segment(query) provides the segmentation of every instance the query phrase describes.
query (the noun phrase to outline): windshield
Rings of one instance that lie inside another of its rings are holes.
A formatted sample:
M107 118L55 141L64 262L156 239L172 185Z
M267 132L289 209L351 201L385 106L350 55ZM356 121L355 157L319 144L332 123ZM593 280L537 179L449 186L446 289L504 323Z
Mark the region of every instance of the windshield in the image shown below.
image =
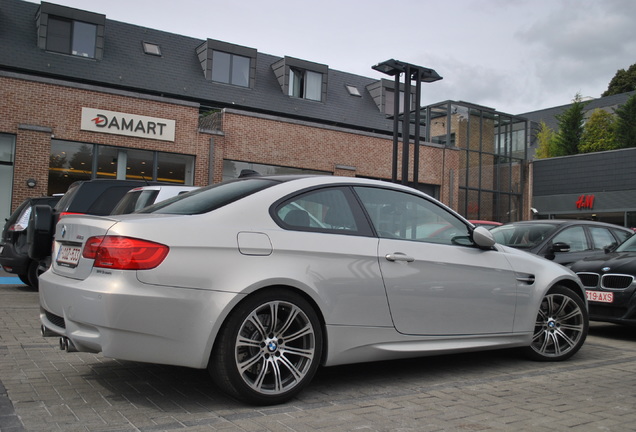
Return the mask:
M615 251L618 252L636 252L636 235L633 235L630 237L624 242L617 247Z
M504 245L522 249L528 249L532 248L540 243L554 231L557 229L556 225L550 224L514 224L514 223L493 228L490 232L492 233L497 243Z
M270 179L258 178L233 180L202 188L193 191L187 194L180 195L158 203L138 211L138 213L148 213L171 214L189 215L206 213L240 199L279 183L280 182Z

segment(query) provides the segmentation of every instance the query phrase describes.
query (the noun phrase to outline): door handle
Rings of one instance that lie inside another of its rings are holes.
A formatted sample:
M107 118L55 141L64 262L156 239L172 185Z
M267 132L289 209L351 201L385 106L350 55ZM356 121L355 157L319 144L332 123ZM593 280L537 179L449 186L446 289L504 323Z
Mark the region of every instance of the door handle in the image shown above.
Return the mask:
M385 255L385 259L392 262L398 261L413 262L414 258L403 253L397 252L394 253Z

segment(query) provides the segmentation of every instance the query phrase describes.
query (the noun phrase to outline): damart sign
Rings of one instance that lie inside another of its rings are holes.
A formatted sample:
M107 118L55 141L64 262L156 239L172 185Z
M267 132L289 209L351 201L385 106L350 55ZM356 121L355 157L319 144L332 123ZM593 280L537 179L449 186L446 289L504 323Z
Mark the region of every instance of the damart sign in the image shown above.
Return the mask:
M89 131L121 135L167 141L175 141L175 128L176 122L173 120L150 117L83 107L81 119L81 129Z

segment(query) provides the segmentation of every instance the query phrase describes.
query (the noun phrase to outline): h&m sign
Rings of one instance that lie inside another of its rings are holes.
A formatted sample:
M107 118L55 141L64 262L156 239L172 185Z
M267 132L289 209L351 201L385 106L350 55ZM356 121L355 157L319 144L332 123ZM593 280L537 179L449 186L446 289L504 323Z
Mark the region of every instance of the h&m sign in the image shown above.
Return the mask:
M143 116L97 109L82 107L81 129L89 131L121 135L167 141L175 141L175 136L176 122L173 120Z

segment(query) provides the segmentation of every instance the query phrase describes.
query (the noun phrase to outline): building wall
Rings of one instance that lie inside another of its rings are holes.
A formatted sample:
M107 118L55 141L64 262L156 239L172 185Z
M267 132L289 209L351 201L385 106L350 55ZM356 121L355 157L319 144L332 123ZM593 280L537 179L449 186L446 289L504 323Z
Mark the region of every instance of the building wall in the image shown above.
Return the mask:
M14 166L14 187L12 199L12 210L27 197L47 194L48 171L51 139L56 139L158 151L196 155L194 182L197 186L207 184L209 164L209 136L198 133L198 106L174 101L146 98L122 92L105 92L50 80L33 81L0 76L1 101L0 110L0 132L16 135L16 146ZM80 127L81 107L88 107L153 117L175 119L177 124L174 142L83 131ZM26 181L30 177L37 181L36 188L27 188Z
M262 115L230 109L222 111L221 130L213 131L199 129L199 105L174 100L53 80L3 74L0 78L0 88L3 103L0 107L0 132L16 135L16 144L11 211L27 197L46 195L52 139L138 149L195 155L194 184L201 186L222 181L223 159L324 171L343 176L357 176L387 179L391 177L392 140L390 136L362 132L269 115ZM176 120L175 142L171 142L80 130L81 111L83 107ZM434 144L425 144L420 146L420 169L419 182L439 187L441 201L453 208L457 208L458 192L459 154L457 150ZM25 181L32 178L38 182L36 188L28 188ZM411 143L410 154L410 179L412 179L413 147Z

